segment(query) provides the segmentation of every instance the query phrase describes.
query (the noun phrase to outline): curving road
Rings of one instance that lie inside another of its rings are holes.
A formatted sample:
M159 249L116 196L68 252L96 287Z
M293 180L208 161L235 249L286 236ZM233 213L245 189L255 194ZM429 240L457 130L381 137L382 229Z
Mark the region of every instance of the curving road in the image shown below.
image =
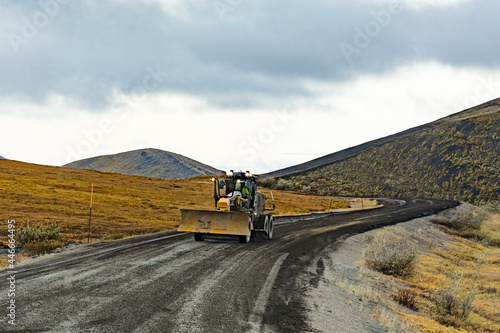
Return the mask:
M298 276L311 269L311 264L325 247L346 234L360 233L381 226L396 223L431 214L456 206L458 202L430 200L415 200L401 201L382 199L385 207L375 210L341 214L323 214L298 217L278 217L274 240L268 241L258 235L248 244L241 244L231 239L214 239L203 242L195 242L191 234L177 233L160 233L108 243L98 243L31 261L16 268L16 326L7 324L7 318L0 322L0 331L25 332L273 332L297 332L309 330L305 321L302 284L298 282ZM3 310L7 305L7 269L0 272L0 296ZM318 265L312 269L316 274L309 273L311 286L315 286L322 273L322 266Z

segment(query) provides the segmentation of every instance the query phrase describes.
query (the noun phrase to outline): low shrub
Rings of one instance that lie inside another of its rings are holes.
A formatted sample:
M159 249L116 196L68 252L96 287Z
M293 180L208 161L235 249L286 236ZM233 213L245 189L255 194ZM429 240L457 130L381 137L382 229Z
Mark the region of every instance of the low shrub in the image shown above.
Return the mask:
M451 218L447 218L443 216L438 216L433 218L432 222L443 225L461 232L468 230L479 230L483 222L487 219L488 215L485 211L479 208L475 207L471 205L463 205L457 209L457 211Z
M399 304L408 308L412 310L417 310L416 303L416 296L410 288L402 288L392 295L393 299Z
M264 178L259 180L259 186L266 188L275 188L277 181L276 179L272 178Z
M60 227L57 226L56 222L48 223L45 225L38 225L30 226L29 222L20 227L16 232L16 243L20 246L24 246L29 243L33 245L35 243L45 243L53 241L56 242L60 242L63 240L63 236L61 232Z
M464 270L459 274L455 267L452 280L448 284L446 279L441 286L433 295L433 299L436 309L438 322L444 325L449 325L459 328L465 325L469 316L473 309L473 302L476 296L477 288L474 287L479 278L481 266L486 262L486 252L477 257L477 267L476 272L472 279L469 290L461 286L461 283L464 277Z
M291 180L283 179L278 179L275 186L275 189L280 190L292 190L293 188L293 183Z
M473 289L461 295L458 291L463 275L463 271L460 276L455 275L454 279L448 286L442 285L434 294L433 298L439 322L444 325L450 325L456 327L462 327L473 309L472 303L473 303L475 297L475 293Z
M415 268L417 252L414 244L407 236L399 235L394 232L385 230L382 230L375 233L372 241L366 246L363 257L369 267L384 274L402 278L406 277L412 274Z
M442 216L436 216L431 219L431 222L445 226L448 228L448 232L454 235L469 239L478 243L495 247L500 247L500 238L494 233L483 227L483 223L491 217L487 211L487 210L469 205L462 205L454 215L450 217Z
M311 186L302 186L301 190L300 191L301 193L306 194L310 194L311 190Z

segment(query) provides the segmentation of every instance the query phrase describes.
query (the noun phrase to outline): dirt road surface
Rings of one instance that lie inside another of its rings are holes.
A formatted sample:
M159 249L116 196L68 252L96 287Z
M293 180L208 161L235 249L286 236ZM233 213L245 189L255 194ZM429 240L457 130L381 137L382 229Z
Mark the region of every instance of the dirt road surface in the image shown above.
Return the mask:
M16 267L16 326L9 325L6 318L0 324L0 331L25 332L273 332L310 332L306 321L303 283L296 278L310 268L324 248L346 234L352 234L438 212L459 204L451 201L420 200L396 201L383 199L384 207L374 210L341 214L324 214L296 217L278 218L274 239L269 241L257 235L248 245L231 239L210 239L204 242L195 242L191 233L160 233L107 243L99 243L82 246L75 250L31 260ZM8 270L1 270L0 275L1 308L6 311ZM323 272L319 265L310 276L310 286L316 286Z

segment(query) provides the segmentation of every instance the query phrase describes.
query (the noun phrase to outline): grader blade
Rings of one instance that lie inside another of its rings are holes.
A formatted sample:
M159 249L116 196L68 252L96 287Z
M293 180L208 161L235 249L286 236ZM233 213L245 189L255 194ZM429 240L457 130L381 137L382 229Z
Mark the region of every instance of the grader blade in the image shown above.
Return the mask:
M249 226L249 222L250 214L242 212L227 212L219 211L199 210L181 209L181 215L182 217L180 225L177 230L181 232L189 232L207 234L235 235L240 236L250 236L251 232Z

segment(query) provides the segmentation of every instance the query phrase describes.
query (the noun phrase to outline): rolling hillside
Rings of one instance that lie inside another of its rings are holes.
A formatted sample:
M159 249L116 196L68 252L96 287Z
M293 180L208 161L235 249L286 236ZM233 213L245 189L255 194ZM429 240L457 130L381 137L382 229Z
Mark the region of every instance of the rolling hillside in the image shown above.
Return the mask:
M183 179L200 176L211 175L218 175L222 173L221 171L181 155L156 149L143 149L111 155L107 155L91 158L73 162L65 165L65 167L96 170L97 171L118 173L126 175L131 175L165 179Z
M276 182L268 181L274 187L330 196L334 192L340 195L358 195L398 197L427 197L462 200L474 203L481 203L499 200L500 192L500 98L476 107L400 133L354 147L299 165L264 175L270 178L286 178Z
M5 220L15 220L17 225L23 225L29 221L30 225L55 221L67 238L86 239L88 228L91 184L93 184L92 239L112 239L176 228L180 220L180 208L207 209L214 209L213 184L209 177L195 177L188 179L159 179L60 167L47 166L18 162L5 159L0 161L0 209ZM330 205L330 199L314 197L275 190L274 196L276 200L277 214L304 213L314 210L326 210ZM0 225L0 240L7 240L7 222ZM339 207L349 200L338 200ZM264 193L270 198L269 191L264 188Z

